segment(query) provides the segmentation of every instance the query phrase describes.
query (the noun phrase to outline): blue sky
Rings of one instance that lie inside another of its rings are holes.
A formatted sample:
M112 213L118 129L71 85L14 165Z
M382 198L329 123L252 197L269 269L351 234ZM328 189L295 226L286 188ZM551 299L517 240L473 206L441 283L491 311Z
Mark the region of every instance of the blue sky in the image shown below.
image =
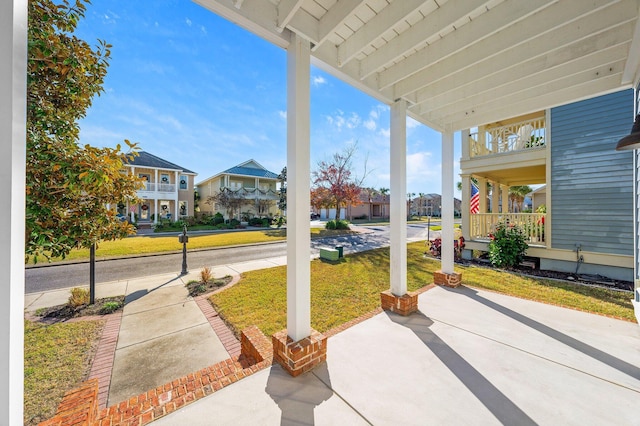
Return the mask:
M286 165L286 52L187 0L160 0L152 2L113 0L99 0L88 6L85 19L80 22L76 34L94 46L98 38L113 45L111 62L104 86L105 93L96 98L81 125L81 143L112 147L126 139L139 143L141 149L197 172L196 182L252 158L276 174ZM319 69L311 67L311 167L354 143L359 145L353 164L356 175L362 176L366 157L369 173L363 185L377 188L389 186L389 108ZM441 193L440 134L408 118L407 139L407 192ZM459 134L455 134L456 183L460 153Z

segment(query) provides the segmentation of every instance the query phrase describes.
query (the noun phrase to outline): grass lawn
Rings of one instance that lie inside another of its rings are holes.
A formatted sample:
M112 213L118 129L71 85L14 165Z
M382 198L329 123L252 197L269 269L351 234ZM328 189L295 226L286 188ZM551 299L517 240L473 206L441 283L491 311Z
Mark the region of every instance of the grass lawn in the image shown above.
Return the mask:
M311 263L311 326L318 331L323 332L376 309L380 303L380 292L389 288L389 248L384 248L346 256L342 263L332 264L316 260ZM456 271L463 273L463 281L465 285L494 291L524 298L621 318L634 321L634 316L630 293L546 280L535 279L489 268L456 266ZM210 299L218 311L233 328L236 333L251 325L256 325L268 336L286 327L286 266L244 273L240 283L220 293L212 295ZM433 272L439 268L441 262L423 256L424 244L420 242L408 244L408 289L412 291L433 282Z
M72 323L60 323L52 325L46 325L25 321L24 366L24 425L35 425L53 416L65 392L76 386L87 377L94 346L99 338L104 322L100 321L83 321Z
M182 251L182 245L178 241L178 237L174 235L170 236L160 236L150 235L130 237L120 240L101 242L96 252L96 257L115 257L129 255L177 251ZM286 229L224 232L206 235L189 235L189 242L187 246L189 250L196 249L277 241L286 240ZM311 238L318 238L354 233L348 230L329 230L317 228L311 228ZM89 260L89 249L72 250L65 260ZM52 259L53 263L64 259Z

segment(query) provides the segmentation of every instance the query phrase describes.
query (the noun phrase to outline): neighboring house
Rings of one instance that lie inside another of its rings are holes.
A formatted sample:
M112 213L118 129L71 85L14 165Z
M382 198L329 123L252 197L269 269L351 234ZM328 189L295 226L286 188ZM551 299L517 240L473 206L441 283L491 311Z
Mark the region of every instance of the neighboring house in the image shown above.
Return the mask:
M219 173L196 184L198 195L200 199L199 206L201 213L213 214L220 212L228 219L232 213L238 219L248 216L270 217L278 212L277 204L279 197L277 186L279 182L277 174L266 169L254 160L252 159ZM208 201L213 197L222 192L226 192L229 196L243 199L242 205L234 212L220 203Z
M131 206L122 204L118 206L119 213L131 216L136 215L138 223L157 223L158 219L163 218L174 220L194 215L194 180L196 173L142 150L130 163L125 165L128 173L138 176L145 181L144 188L138 191L138 197L142 200L140 204Z
M389 202L390 198L389 194L382 194L376 190L369 190L362 188L359 197L360 203L356 205L349 204L341 208L340 219L347 219L362 218L373 219L381 219L389 217ZM336 219L336 208L314 208L312 205L311 211L318 214L321 219Z
M539 258L542 269L593 274L633 281L634 254L633 153L629 151L615 151L616 143L620 138L629 134L629 123L633 121L634 93L629 89L481 126L474 132L463 132L461 170L463 189L463 232L467 241L468 257L471 250L487 250L489 234L499 221L520 224L527 233L530 244L526 255ZM493 205L505 206L510 186L545 184L532 193L533 213L488 212L486 188L487 181L500 190L491 194ZM470 178L477 178L480 191L480 213L469 214ZM546 214L535 213L535 209L542 204L546 204Z

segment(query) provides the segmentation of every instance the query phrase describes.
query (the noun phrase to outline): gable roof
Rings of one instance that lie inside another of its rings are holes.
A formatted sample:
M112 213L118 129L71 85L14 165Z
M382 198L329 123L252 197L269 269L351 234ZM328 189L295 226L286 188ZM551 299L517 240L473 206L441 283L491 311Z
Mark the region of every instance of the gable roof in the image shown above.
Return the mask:
M196 186L222 175L228 174L271 179L278 179L279 175L268 170L254 160L251 159L214 175L196 184Z
M196 175L197 173L156 156L145 151L140 151L138 156L128 163L127 165L137 167L148 167L153 168L175 170Z

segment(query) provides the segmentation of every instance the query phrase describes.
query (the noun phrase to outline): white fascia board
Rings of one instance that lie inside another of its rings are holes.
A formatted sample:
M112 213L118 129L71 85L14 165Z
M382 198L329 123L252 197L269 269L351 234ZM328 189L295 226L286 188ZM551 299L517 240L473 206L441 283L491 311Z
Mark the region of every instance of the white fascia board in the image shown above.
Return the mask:
M245 0L241 8L237 8L234 0L191 0L209 10L226 19L278 46L286 49L289 43L289 33L286 31L279 31L276 25L277 19L277 9L275 5L267 0Z

